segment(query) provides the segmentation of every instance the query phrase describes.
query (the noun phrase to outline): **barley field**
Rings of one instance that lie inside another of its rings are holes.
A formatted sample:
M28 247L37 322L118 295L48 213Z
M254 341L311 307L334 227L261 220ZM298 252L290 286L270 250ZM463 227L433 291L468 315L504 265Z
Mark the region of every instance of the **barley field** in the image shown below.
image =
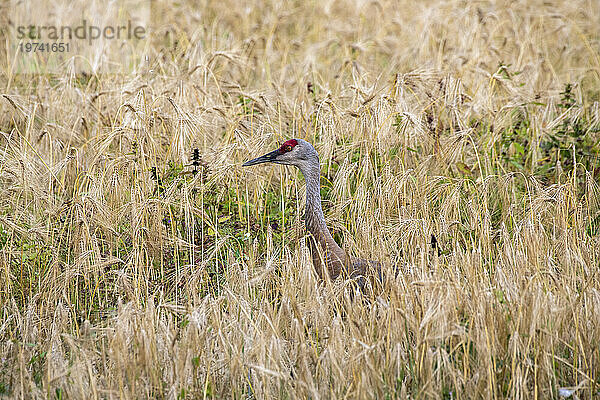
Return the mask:
M554 1L263 0L259 2L183 1L152 4L152 27L142 62L126 74L78 73L66 67L61 74L22 74L15 72L5 36L0 47L0 398L39 399L600 399L600 3L594 0ZM378 290L359 295L343 279L322 283L316 277L303 230L304 179L296 168L268 164L243 169L241 163L275 149L282 141L297 137L312 142L319 153L324 214L335 238L349 254L381 262L402 272Z

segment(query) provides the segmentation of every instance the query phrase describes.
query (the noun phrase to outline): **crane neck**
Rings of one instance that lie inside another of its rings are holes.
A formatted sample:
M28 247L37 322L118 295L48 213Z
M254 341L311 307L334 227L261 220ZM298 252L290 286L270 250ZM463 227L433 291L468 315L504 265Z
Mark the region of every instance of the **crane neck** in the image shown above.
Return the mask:
M306 207L305 212L319 217L324 221L320 192L320 169L317 163L317 166L312 165L307 168L300 168L304 176L306 184Z
M334 240L327 226L323 212L320 191L320 170L318 158L315 163L311 163L307 165L303 165L300 169L305 179L306 185L306 202L304 218L305 222L305 227L322 245L326 244L331 249L341 252L341 249Z

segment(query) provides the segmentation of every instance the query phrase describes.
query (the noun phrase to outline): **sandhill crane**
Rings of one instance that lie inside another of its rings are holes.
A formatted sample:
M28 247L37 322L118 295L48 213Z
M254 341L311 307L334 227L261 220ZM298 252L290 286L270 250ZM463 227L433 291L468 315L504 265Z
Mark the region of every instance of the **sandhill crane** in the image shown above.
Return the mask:
M272 163L295 166L300 169L305 179L306 185L306 202L304 218L306 230L310 233L308 242L314 266L318 276L322 280L329 278L334 281L341 273L344 277L355 279L360 287L364 289L365 277L381 281L383 277L380 263L356 258L349 255L336 243L327 227L322 209L320 191L320 169L318 153L310 143L301 139L290 139L285 142L277 149L262 156L246 162L242 166L249 166L264 163Z

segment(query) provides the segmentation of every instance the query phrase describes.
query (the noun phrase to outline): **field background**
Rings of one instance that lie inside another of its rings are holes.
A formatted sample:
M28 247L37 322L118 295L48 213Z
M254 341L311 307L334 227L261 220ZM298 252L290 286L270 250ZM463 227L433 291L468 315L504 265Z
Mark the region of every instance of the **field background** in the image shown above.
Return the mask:
M184 0L170 4L152 4L153 32L146 46L147 61L126 74L15 74L4 36L0 56L0 398L89 398L254 398L258 399L317 398L522 399L568 397L586 399L600 397L600 161L600 3L596 1L265 1L253 5L233 0L192 2ZM296 169L274 165L244 168L240 165L295 136L312 142L321 156L324 213L337 241L351 254L400 266L403 272L381 292L352 300L344 281L321 285L315 278L301 224L305 181Z

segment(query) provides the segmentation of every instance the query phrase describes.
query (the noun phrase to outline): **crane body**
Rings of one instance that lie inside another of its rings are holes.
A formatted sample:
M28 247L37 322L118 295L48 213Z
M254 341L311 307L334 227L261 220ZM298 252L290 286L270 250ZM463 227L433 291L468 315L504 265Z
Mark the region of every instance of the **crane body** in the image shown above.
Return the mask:
M282 144L278 149L242 164L248 166L266 163L272 163L295 166L300 169L305 179L306 185L306 202L304 220L306 230L309 234L308 241L308 246L310 250L313 264L317 274L322 281L328 279L335 280L341 275L347 278L355 279L360 287L364 288L365 278L369 277L381 280L383 279L380 263L356 258L349 255L336 243L327 227L322 208L320 192L320 167L318 153L310 143L301 139L290 139Z

